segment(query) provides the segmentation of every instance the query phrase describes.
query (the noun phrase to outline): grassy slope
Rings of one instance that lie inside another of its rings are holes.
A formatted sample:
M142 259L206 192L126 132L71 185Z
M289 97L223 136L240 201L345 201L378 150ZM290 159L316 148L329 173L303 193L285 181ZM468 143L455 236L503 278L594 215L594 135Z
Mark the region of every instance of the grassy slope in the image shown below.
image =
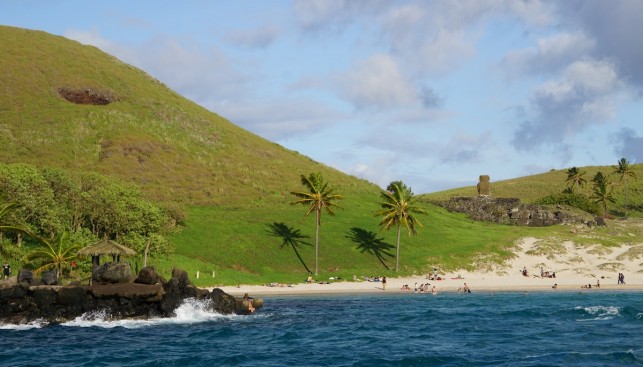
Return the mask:
M163 201L175 200L189 207L190 216L184 230L172 236L177 252L168 259L154 259L153 263L166 273L175 265L194 273L199 270L203 275L196 284L283 281L300 281L314 265L314 218L303 219L304 207L290 207L290 191L299 190L299 175L319 171L346 197L342 204L346 208L334 217L323 216L320 240L320 270L322 277L385 274L392 274L385 267L394 267L394 257L386 256L381 260L372 252L362 250L350 235L352 229L359 229L383 239L388 246L394 246L394 231L379 233L378 220L371 215L377 208L379 189L370 183L341 173L252 134L178 95L144 73L94 48L44 33L0 26L0 141L3 147L0 157L1 162L25 162L41 166L55 166L70 169L93 170L139 184L150 197ZM402 237L401 274L422 273L434 266L451 269L469 266L473 258L497 259L510 256L506 249L522 236L565 236L565 226L536 229L499 226L474 222L428 204L430 215L421 219L425 226L415 238ZM560 171L492 184L494 196L517 196L527 201L563 189L564 175ZM118 97L118 101L106 106L75 105L59 97L56 92L59 87L88 88L109 92ZM280 247L284 239L269 233L269 225L279 221L311 238L299 250L301 262L291 247ZM640 204L642 179L630 188L631 202ZM430 199L451 195L452 191L428 195ZM463 195L473 195L476 189L464 188Z
M367 182L348 176L243 130L225 119L183 98L146 74L92 47L45 33L0 26L0 119L0 141L3 146L0 157L3 162L24 162L42 166L59 166L70 169L93 170L139 184L150 197L164 201L177 200L183 203L202 204L230 204L239 201L276 201L283 196L283 183L297 180L300 173L319 171L333 181L344 185L350 190L375 192L377 188ZM118 101L105 106L79 105L71 103L58 96L57 90L62 87L106 91L116 96Z

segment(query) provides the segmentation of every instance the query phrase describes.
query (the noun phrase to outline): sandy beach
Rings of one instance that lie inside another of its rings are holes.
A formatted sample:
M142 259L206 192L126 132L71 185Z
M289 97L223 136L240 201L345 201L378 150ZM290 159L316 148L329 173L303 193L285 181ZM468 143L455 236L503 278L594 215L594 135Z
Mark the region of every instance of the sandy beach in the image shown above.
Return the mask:
M314 278L314 283L267 285L246 285L219 287L231 295L242 295L246 293L253 296L314 294L391 293L413 293L416 285L429 283L429 292L435 286L436 293L449 292L456 292L466 283L473 293L482 292L511 291L521 292L542 291L567 291L574 290L585 292L605 290L643 290L643 244L624 245L620 247L607 248L600 246L578 246L571 242L564 242L556 247L556 254L540 250L544 242L535 238L523 238L517 245L515 257L500 266L481 265L479 271L457 271L445 272L438 270L438 275L443 280L432 280L428 278L433 274L424 274L411 277L387 278L386 290L382 290L382 282L358 281L338 281L331 279ZM541 277L541 267L543 272L555 273L555 278ZM618 284L618 273L623 273L625 277L625 284ZM358 280L363 279L364 274L354 274ZM402 290L403 285L408 285L411 290ZM528 275L524 276L522 272L526 267ZM549 257L541 253L549 253ZM557 288L551 288L557 283ZM591 289L586 286L591 285Z

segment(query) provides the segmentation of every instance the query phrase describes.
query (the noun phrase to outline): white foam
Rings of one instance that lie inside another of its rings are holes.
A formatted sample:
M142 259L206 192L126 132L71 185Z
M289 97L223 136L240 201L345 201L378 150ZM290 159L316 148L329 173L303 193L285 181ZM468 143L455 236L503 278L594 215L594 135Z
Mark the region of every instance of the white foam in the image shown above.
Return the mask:
M175 316L166 318L136 319L126 319L112 320L106 312L97 312L85 314L71 321L62 324L60 325L71 327L95 327L110 328L121 327L131 329L161 325L170 325L191 324L207 322L224 319L232 319L241 317L234 315L224 315L214 312L208 311L206 302L193 299L186 299L175 311Z
M612 306L591 306L585 307L577 306L576 309L579 310L583 310L592 316L596 316L592 320L609 320L614 318L620 316L620 311L618 307Z
M38 319L27 324L0 324L0 330L22 330L39 329L49 324L46 321Z

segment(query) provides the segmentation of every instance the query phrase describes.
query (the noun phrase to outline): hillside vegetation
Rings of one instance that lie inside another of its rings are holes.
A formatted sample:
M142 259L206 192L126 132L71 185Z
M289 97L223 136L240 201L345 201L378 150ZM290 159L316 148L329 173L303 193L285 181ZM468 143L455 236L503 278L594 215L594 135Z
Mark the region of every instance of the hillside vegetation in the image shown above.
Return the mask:
M506 180L494 181L491 174L491 193L493 197L504 198L518 198L525 203L532 203L546 196L563 192L568 185L567 180L567 169L553 170L548 172ZM622 216L624 212L625 196L624 185L613 172L618 162L614 161L612 166L597 166L577 167L586 173L583 177L588 181L582 188L576 189L578 193L588 197L592 197L592 179L596 173L600 171L607 175L612 182L614 198L617 202L608 204L609 213L615 216ZM643 217L643 163L630 165L638 179L627 178L627 190L628 216ZM447 200L452 197L467 196L473 196L477 195L476 181L474 176L472 186L458 188L422 195L423 199L429 201L438 201Z
M0 134L0 163L25 163L42 168L60 168L69 172L96 172L139 187L146 197L160 203L173 203L184 207L188 215L183 227L167 237L176 249L171 256L151 258L150 262L166 276L174 265L186 269L198 285L281 282L301 282L314 266L315 218L304 218L306 207L289 205L295 199L289 192L301 190L300 175L318 172L345 197L339 203L343 208L333 217L323 214L321 219L319 264L321 278L375 275L394 275L395 231L380 231L374 212L378 209L380 188L364 180L347 175L259 137L182 97L145 73L93 47L41 32L0 26ZM473 222L463 215L450 213L429 202L455 195L472 196L476 194L475 186L461 189L423 195L423 205L429 214L418 218L424 225L414 237L402 236L399 275L421 274L436 266L443 271L483 266L512 257L511 248L523 236L575 238L565 225L542 228L520 228ZM563 170L492 183L492 195L500 197L517 197L527 202L563 190L566 176ZM603 228L593 230L589 240L613 247L624 241L643 242L640 224L634 219L632 229L616 232ZM629 190L630 216L642 216L643 168L639 163L636 167L639 180L631 181ZM586 167L589 180L598 167ZM617 197L622 204L622 194L618 188Z
M0 161L7 163L21 162L43 167L54 166L71 170L92 171L117 177L124 181L137 184L153 199L164 201L179 201L186 204L234 204L238 202L274 201L284 196L284 182L297 182L300 174L318 170L346 191L377 191L377 187L365 181L348 176L242 129L223 118L180 96L142 71L124 63L92 46L84 46L74 41L42 32L0 26L0 140L3 148L0 152ZM72 103L61 96L60 89L108 96L114 102L98 105Z

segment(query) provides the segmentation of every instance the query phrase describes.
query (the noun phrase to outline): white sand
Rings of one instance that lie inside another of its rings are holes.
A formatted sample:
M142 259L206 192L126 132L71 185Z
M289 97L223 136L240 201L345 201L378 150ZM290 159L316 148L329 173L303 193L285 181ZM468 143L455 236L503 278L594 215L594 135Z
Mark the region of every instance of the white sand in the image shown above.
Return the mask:
M578 246L571 242L553 245L556 250L556 256L551 258L533 254L545 243L535 238L524 238L518 244L516 256L502 266L498 266L474 272L459 271L437 274L445 280L434 281L427 279L426 275L411 277L388 278L387 289L383 291L381 283L364 281L360 282L341 282L316 278L316 282L330 282L330 284L296 284L289 286L266 286L244 285L219 288L230 294L239 295L247 293L252 296L285 294L310 294L382 292L409 292L400 289L404 284L408 284L412 293L415 284L431 283L430 289L435 285L437 292L455 292L466 282L473 292L490 291L540 291L577 290L585 292L608 289L635 290L643 290L643 244L625 245L618 247L606 248L599 245L586 247ZM540 278L541 268L545 271L555 272L557 278ZM617 285L618 272L625 275L625 285ZM523 266L527 268L529 276L525 278L521 273ZM587 284L592 284L592 289L581 288ZM600 289L594 286L600 281ZM557 289L551 289L554 284L558 285ZM356 274L360 279L363 275Z

